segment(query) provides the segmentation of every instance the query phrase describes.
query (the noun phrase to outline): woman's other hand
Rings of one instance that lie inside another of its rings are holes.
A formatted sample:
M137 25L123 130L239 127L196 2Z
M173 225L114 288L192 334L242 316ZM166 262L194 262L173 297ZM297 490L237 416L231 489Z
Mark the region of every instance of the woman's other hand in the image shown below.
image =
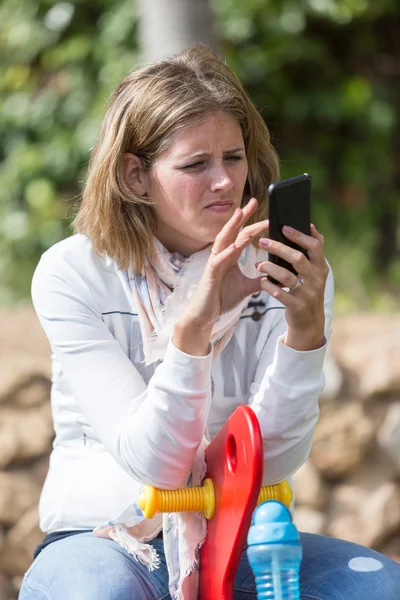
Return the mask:
M260 290L261 278L252 279L245 276L238 265L238 260L242 252L252 241L256 237L267 231L268 227L268 219L248 226L242 227L257 208L259 202L253 197L243 209L237 209L233 215L217 236L213 244L211 254L195 292L181 318L174 328L174 344L182 349L181 339L185 338L184 346L187 347L189 337L196 337L198 341L195 345L204 348L205 341L209 340L213 326L220 316L236 307L244 298ZM205 353L195 351L195 355Z

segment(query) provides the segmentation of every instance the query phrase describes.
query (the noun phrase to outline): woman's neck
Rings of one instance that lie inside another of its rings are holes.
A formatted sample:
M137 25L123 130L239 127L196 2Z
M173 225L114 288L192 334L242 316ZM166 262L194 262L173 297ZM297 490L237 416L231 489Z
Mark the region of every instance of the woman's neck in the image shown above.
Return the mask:
M202 242L193 239L186 236L179 235L177 234L172 240L172 236L163 234L163 231L156 231L155 236L167 250L171 253L178 252L186 258L190 257L191 255L204 249L211 244L209 242Z

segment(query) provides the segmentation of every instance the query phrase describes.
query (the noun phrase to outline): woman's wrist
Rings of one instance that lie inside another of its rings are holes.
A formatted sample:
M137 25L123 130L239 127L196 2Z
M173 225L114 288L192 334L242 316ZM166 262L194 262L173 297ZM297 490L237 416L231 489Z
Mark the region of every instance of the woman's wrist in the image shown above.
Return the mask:
M287 330L283 338L283 343L288 346L298 351L309 351L321 348L325 344L324 324L310 329L298 329L288 326Z
M194 356L207 356L210 351L210 339L212 330L212 326L201 327L192 323L180 321L175 324L173 334L172 341L175 347L186 354Z

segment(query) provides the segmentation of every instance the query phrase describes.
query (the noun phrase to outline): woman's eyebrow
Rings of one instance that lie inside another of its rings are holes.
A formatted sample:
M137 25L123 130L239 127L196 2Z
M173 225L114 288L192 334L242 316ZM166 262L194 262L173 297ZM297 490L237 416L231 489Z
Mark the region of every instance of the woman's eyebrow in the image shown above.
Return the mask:
M229 152L229 154L241 151L243 151L246 149L243 147L239 147L237 148L236 148L224 151L224 154L228 154Z
M189 158L187 159L206 156L210 156L210 154L212 153L199 151L192 154L184 155L179 158ZM243 147L239 147L231 149L225 150L223 152L224 156L226 154L238 153L237 152L243 151L246 149Z

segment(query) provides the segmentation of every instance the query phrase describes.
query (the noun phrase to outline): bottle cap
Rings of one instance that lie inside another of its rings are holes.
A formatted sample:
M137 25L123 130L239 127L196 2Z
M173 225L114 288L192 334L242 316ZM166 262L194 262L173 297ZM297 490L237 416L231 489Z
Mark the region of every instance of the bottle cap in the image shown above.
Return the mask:
M297 530L292 521L292 517L287 507L280 502L275 500L270 500L263 503L257 507L253 514L252 525L249 530L247 541L248 545L269 544L277 543L300 544L300 538Z

